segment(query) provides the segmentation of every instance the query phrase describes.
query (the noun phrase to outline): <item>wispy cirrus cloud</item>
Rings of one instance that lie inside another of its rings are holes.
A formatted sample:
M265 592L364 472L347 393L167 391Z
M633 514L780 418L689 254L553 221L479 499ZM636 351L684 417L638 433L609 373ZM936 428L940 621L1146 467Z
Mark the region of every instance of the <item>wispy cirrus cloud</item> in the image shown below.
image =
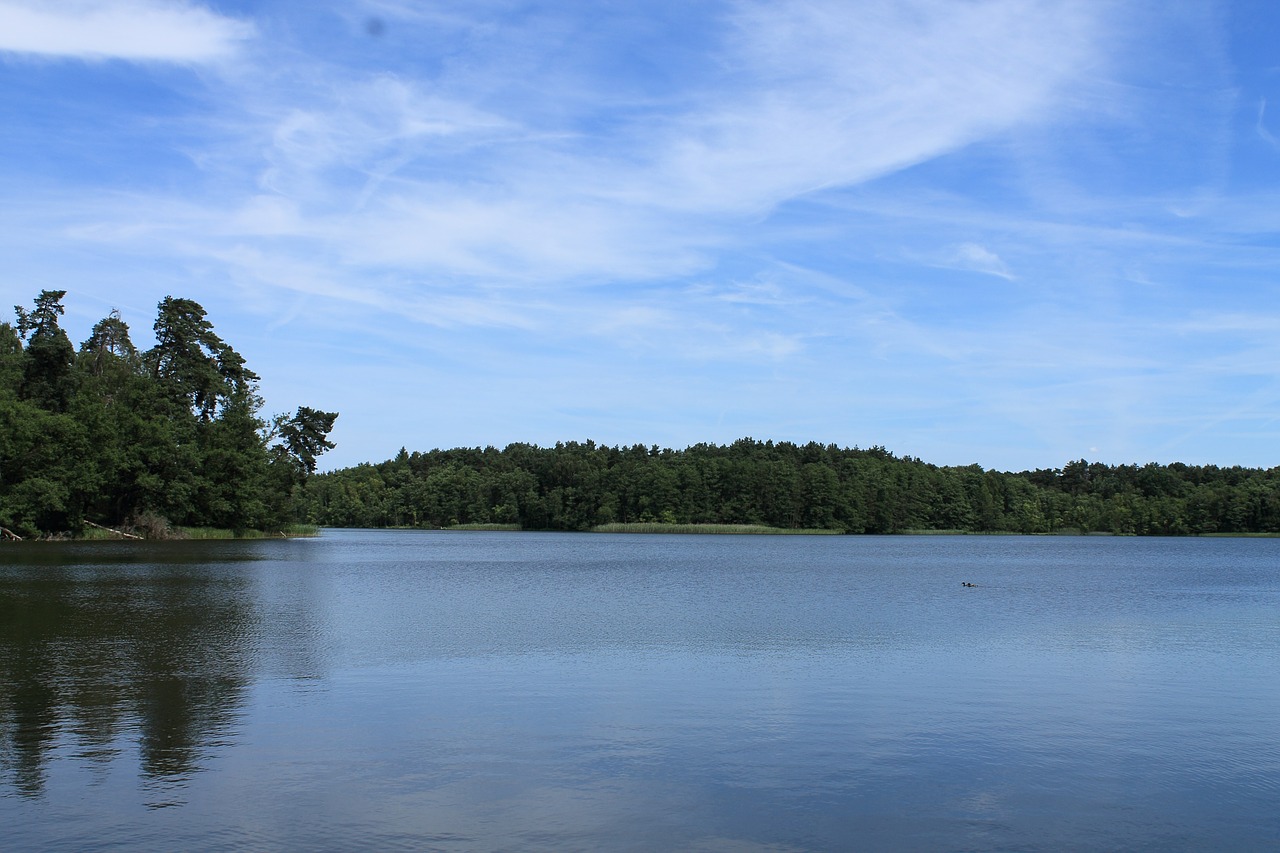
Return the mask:
M936 461L1045 465L1100 447L1126 458L1155 441L1149 422L1176 422L1197 398L1215 399L1218 380L1263 362L1269 352L1234 318L1269 317L1277 212L1264 92L1233 95L1213 2L1162 7L1088 0L790 0L581 4L508 0L323 0L304 6L117 0L50 5L0 0L0 15L40 16L49 33L0 34L9 55L135 59L139 62L4 63L41 92L0 104L8 207L0 207L0 244L15 283L66 287L94 313L118 304L142 317L168 291L204 300L230 341L268 329L264 351L286 336L298 351L339 353L322 368L349 377L334 393L376 399L374 355L396 362L397 394L448 402L449 416L404 414L405 429L447 430L385 439L407 444L566 438L589 421L556 422L557 412L617 412L596 437L670 441L731 439L745 433L889 444ZM337 399L353 462L388 433L376 414ZM177 74L162 64L216 63L217 73ZM307 372L287 353L259 372ZM146 46L130 42L124 27L151 28ZM98 22L99 35L72 26L74 16ZM540 422L544 433L511 433Z
M1056 95L1083 70L1097 67L1095 32L1103 26L1105 6L1042 1L1030 15L1024 3L959 4L917 1L866 7L853 16L841 3L729 3L728 29L716 46L718 61L686 80L615 105L598 57L627 47L584 30L568 41L560 22L525 21L533 36L519 44L489 36L518 58L454 56L455 69L433 79L401 74L359 75L315 61L305 86L263 85L260 76L246 72L240 98L265 125L227 117L248 132L237 168L255 170L257 185L238 202L237 223L262 226L264 240L291 228L293 238L316 241L351 265L399 266L419 274L556 287L575 280L640 281L699 272L739 241L737 228L817 189L855 185L1051 115ZM456 9L428 23L472 34L474 25ZM512 65L544 73L549 88L530 92L528 79L510 73Z
M205 7L177 0L47 0L43 2L18 2L6 0L0 3L0 52L89 60L112 59L197 64L221 60L233 55L241 43L253 35L256 29L249 23L221 15Z
M1037 3L1030 13L1025 3L955 4L920 1L869 5L852 14L842 3L740 3L725 61L733 70L725 90L716 90L706 110L688 114L673 126L658 153L656 173L641 176L675 206L703 212L764 213L785 200L825 188L860 183L958 149L978 139L1047 117L1063 88L1103 61L1096 49L1105 20L1104 8L1092 3Z
M970 242L966 242L955 246L944 256L942 263L955 269L966 270L991 275L1008 280L1015 279L1007 265L998 255L982 245Z
M1257 135L1268 144L1274 148L1280 149L1280 141L1268 128L1266 122L1266 112L1267 102L1265 98L1261 98L1259 102L1257 113L1257 118L1255 128Z

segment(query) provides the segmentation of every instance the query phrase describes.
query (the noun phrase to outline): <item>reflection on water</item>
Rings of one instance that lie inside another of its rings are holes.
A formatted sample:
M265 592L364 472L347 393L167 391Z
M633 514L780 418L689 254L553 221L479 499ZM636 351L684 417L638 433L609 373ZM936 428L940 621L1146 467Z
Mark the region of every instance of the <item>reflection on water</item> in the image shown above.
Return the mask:
M1280 850L1280 679L1280 540L1165 540L986 537L692 537L329 531L317 541L3 545L0 555L0 847L59 851L160 849L733 850L1112 850Z
M220 573L208 563L207 552L181 548L122 546L107 542L97 546L26 545L6 547L0 574L0 704L0 737L15 789L28 797L42 793L49 761L59 749L91 765L114 762L126 748L135 747L141 774L157 783L179 783L200 767L202 757L232 721L250 680L256 623L251 592L245 576Z

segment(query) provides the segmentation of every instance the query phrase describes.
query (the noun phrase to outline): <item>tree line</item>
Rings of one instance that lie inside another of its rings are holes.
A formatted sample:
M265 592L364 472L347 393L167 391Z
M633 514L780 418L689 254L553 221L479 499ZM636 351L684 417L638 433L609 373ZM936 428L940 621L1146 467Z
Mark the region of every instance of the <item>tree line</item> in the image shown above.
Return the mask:
M15 305L16 323L0 323L0 525L11 535L23 536L80 531L87 525L162 528L172 525L237 529L275 529L294 520L296 496L319 455L334 445L327 439L337 414L300 406L294 415L263 419L256 374L247 367L244 358L218 336L199 303L169 296L160 302L154 327L156 346L140 352L117 310L95 324L89 337L76 349L60 325L65 291L44 290L29 309Z
M1280 469L1153 464L1111 466L1079 460L1058 469L1003 473L976 466L938 467L909 456L899 458L882 447L864 449L743 439L728 445L700 444L681 450L571 442L544 447L527 444L400 453L392 460L329 472L311 478L300 496L300 512L321 525L356 527L441 527L482 524L514 525L524 529L587 530L607 524L641 522L677 524L756 524L788 529L822 529L853 533L936 531L1047 533L1071 531L1158 535L1280 532Z
M180 526L271 530L297 520L335 527L438 527L497 524L544 530L586 530L613 523L737 524L861 533L941 530L1036 533L1069 531L1137 534L1280 533L1280 469L1150 464L1111 466L1079 460L1057 469L1004 473L973 466L940 467L883 449L742 439L729 445L699 444L681 450L597 445L593 442L401 452L393 459L312 476L337 415L303 406L290 416L263 417L256 375L215 331L200 304L168 296L158 304L153 348L139 351L118 311L100 320L77 350L59 324L65 292L45 290L30 309L15 305L16 323L0 323L0 530L24 536L82 530L87 524L138 528Z

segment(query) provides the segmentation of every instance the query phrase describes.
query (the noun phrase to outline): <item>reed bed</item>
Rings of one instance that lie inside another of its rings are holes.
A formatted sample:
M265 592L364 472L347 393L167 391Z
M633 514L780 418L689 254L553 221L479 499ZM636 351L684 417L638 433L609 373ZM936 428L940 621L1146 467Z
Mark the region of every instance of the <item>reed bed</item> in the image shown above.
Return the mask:
M840 535L844 531L829 529L792 529L750 524L679 524L638 522L640 523L611 523L594 527L590 531L600 533L728 534L761 535Z
M203 527L188 527L176 528L174 538L179 539L202 540L237 539L246 540L278 538L313 537L319 535L319 529L316 525L304 524L293 524L278 530L227 529Z

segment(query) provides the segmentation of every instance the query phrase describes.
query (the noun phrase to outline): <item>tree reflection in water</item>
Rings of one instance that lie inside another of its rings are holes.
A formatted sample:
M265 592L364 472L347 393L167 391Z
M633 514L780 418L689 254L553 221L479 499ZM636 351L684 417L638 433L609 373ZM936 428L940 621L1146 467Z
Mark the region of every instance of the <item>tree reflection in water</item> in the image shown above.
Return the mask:
M90 765L105 765L136 746L142 775L153 785L172 787L200 768L203 756L230 729L250 679L256 620L248 576L233 572L210 572L204 555L193 549L155 547L155 561L126 567L108 564L137 561L137 549L112 560L109 548L34 544L5 547L0 568L0 767L19 793L36 798L43 793L49 761L63 751Z

